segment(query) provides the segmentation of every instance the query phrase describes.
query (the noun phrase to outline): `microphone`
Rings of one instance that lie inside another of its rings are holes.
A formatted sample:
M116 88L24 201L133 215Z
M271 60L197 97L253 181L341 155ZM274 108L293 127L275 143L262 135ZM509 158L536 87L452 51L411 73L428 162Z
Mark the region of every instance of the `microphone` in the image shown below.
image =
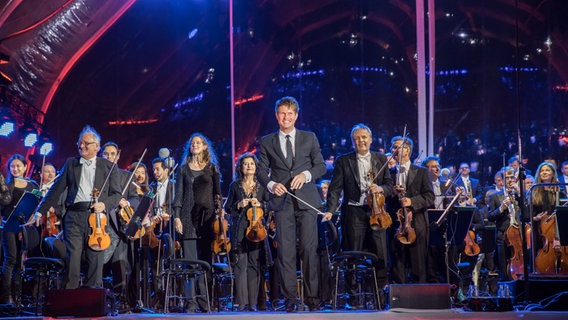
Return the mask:
M161 148L160 150L159 148L158 156L163 159L164 159L164 163L166 167L170 169L174 167L175 165L175 160L170 156L171 154L170 150L167 148Z

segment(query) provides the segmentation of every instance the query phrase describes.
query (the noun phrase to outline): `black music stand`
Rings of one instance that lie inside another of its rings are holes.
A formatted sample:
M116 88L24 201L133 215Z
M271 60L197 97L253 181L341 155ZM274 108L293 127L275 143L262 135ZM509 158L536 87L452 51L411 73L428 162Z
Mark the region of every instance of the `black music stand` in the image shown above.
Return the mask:
M429 239L429 244L435 246L443 246L445 243L444 237L444 233L446 226L446 219L444 219L440 225L436 227L436 223L439 219L445 210L443 209L427 209L428 216L428 220L430 228Z
M448 237L454 245L459 248L463 246L466 236L470 228L473 217L476 207L468 206L454 206L454 211L449 214L447 218L448 220Z
M41 193L38 193L26 191L21 197L13 210L6 221L3 227L4 232L9 232L20 233L20 225L25 224L34 213L41 200Z
M152 207L154 200L154 194L149 193L149 194L143 196L137 208L133 214L129 223L125 226L124 230L124 234L129 237L133 237L142 227L142 222L149 212Z
M558 228L557 229L559 232L558 236L560 241L560 245L563 246L568 246L568 207L562 206L557 206L556 209L556 219Z

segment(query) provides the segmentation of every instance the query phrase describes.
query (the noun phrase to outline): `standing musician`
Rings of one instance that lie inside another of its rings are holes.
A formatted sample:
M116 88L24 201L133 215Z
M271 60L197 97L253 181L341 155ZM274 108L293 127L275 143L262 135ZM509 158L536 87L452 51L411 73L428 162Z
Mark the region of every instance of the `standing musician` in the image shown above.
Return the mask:
M213 224L215 220L215 199L222 197L220 182L221 177L216 154L210 141L202 133L194 133L186 142L180 166L177 173L176 198L175 205L176 215L180 220L176 220L176 229L182 236L182 246L184 258L194 260L199 259L211 263L213 258L211 247L214 239ZM197 304L191 300L187 312L194 312L197 308L204 313L208 310L205 294L207 289L205 279L201 277L197 281L197 288L192 282L189 289L191 298L197 289Z
M149 187L155 192L155 196L151 215L143 221L146 231L142 239L143 246L146 246L147 255L149 259L152 272L153 298L153 304L155 309L159 309L164 300L163 293L163 287L160 278L160 270L164 253L162 249L161 241L167 241L171 235L169 231L169 222L172 218L173 206L175 199L173 180L169 178L171 169L167 165L167 160L159 157L152 160L153 173L155 180ZM174 215L177 224L180 218L175 217ZM169 244L171 247L172 243L170 240ZM145 277L148 278L147 272Z
M239 311L256 311L260 286L261 274L261 253L265 253L264 246L264 241L267 235L267 231L264 222L264 201L268 199L265 190L258 182L256 178L256 170L258 161L255 155L250 153L244 153L237 159L235 178L230 186L227 200L225 204L225 209L232 218L231 241L235 259L234 264L236 296Z
M121 210L135 209L138 206L139 200L136 194L136 189L134 185L129 183L131 173L128 171L117 168L116 169L120 182L121 191L126 191L120 200L117 208L109 208L108 213L110 228L107 229L111 239L111 244L104 254L104 264L109 264L112 276L114 292L118 298L119 312L126 312L131 309L127 301L126 294L127 284L127 276L131 271L130 261L128 259L128 247L130 242L122 230L124 226L119 217ZM118 163L120 153L118 145L113 142L106 142L102 148L102 157L114 163Z
M480 184L479 180L474 178L470 177L470 168L469 164L464 162L459 165L459 171L461 178L456 180L456 185L460 187L464 190L467 197L464 205L471 206L475 206L478 201L481 200L481 193Z
M488 220L495 223L497 228L496 239L498 261L498 265L500 273L500 280L503 281L512 279L508 271L507 264L508 254L505 234L509 227L514 223L518 223L520 210L517 198L519 191L515 175L515 170L511 167L505 167L500 171L504 176L505 185L503 190L499 191L492 195L489 201L489 213Z
M66 266L66 271L64 279L64 285L66 289L78 288L80 283L81 259L82 253L86 252L87 271L85 285L91 287L102 287L103 251L95 251L88 246L87 240L93 226L89 226L89 218L91 214L101 214L117 205L121 197L120 180L114 169L114 164L107 160L96 156L100 148L100 136L91 126L85 126L80 135L77 145L80 156L67 159L61 173L42 201L36 214L36 218L40 217L56 204L61 194L67 189L68 194L65 203L67 211L63 220L64 241L67 249ZM105 229L103 224L100 229Z
M391 139L391 149L397 162L396 170L398 170L396 184L394 189L399 201L390 201L393 205L391 214L401 212L402 207L406 208L408 217L411 221L411 225L415 232L416 238L414 242L409 244L404 244L396 239L391 242L391 258L393 265L392 278L395 283L407 283L406 263L410 259L411 274L413 282L422 283L427 282L427 273L426 262L427 258L428 222L426 210L434 206L434 195L428 173L425 168L416 166L410 162L410 158L413 147L413 141L409 138L404 138L400 136L396 136ZM393 237L395 236L396 226L392 226L389 230ZM399 227L403 228L398 221ZM397 218L395 214L393 221Z
M43 226L42 235L42 242L44 237L56 236L59 234L61 226L61 219L58 217L63 217L65 213L65 207L64 202L67 195L65 191L61 196L56 207L51 207L46 215L42 217L42 221L41 222ZM50 163L45 163L42 167L40 186L40 191L44 197L48 191L53 185L56 177L56 167Z
M3 280L1 285L0 302L4 304L13 304L17 292L12 292L12 288L19 290L21 281L22 249L22 243L19 232L9 232L3 229L2 236L2 244L4 256L3 271ZM26 179L26 173L28 168L26 159L21 154L14 154L8 160L6 166L8 173L5 186L10 192L4 192L4 203L8 202L2 209L2 219L6 220L15 208L19 201L26 191L31 191L38 188L37 184L33 181Z
M299 105L294 97L283 97L275 103L275 115L279 125L279 131L268 135L262 138L260 149L258 179L270 192L269 207L275 211L276 226L278 238L278 261L281 274L281 288L286 300L286 312L296 312L297 283L296 262L296 242L299 238L299 250L304 278L306 302L311 312L319 309L317 263L318 259L317 254L318 237L317 226L317 213L306 204L316 208L321 206L321 201L314 181L326 173L326 168L321 152L319 143L314 133L298 130L294 127L298 117ZM301 203L297 198L302 199ZM295 198L289 194L294 194Z
M386 227L371 229L370 218L373 213L373 204L369 204L368 198L373 199L373 194L380 194L384 197L393 195L393 181L387 168L382 166L388 161L385 156L376 152L371 152L370 147L372 143L372 133L370 128L361 123L353 126L351 133L352 145L356 151L338 157L334 165L333 176L329 187L327 201L327 211L324 219L331 219L332 213L337 210L340 197L343 193L343 204L341 208L341 220L343 236L342 243L342 250L362 251L364 247L364 241L369 234L373 240L372 250L379 257L378 274L379 286L382 287L388 283L386 272ZM346 283L348 292L350 295L346 309L355 309L357 305L354 295L357 284L355 274L351 273L345 278L350 280ZM385 210L382 214L390 215Z

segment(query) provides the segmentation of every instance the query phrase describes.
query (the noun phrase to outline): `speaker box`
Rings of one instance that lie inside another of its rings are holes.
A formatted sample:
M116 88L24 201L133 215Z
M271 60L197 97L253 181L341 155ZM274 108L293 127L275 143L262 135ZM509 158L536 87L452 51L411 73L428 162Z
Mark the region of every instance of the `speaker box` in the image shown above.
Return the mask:
M427 309L449 309L451 306L450 291L450 284L411 284L403 285L391 284L389 290L389 294L390 308Z
M92 317L105 316L110 312L110 308L112 301L107 300L107 289L96 289L87 288L83 289L55 290L49 290L47 293L43 316L60 317Z

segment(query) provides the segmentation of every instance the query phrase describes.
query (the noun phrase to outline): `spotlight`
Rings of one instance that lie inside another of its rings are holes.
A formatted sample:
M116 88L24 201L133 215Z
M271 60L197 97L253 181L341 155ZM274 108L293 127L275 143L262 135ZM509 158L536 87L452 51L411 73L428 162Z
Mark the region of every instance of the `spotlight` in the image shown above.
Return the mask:
M50 141L45 141L41 142L39 151L40 155L45 156L49 155L53 150L54 148L53 143Z
M25 147L30 148L34 146L38 140L38 135L37 130L32 127L23 127L22 130L21 135L23 139Z
M14 132L15 128L15 123L13 119L8 115L6 114L0 113L0 136L7 137L12 133Z

